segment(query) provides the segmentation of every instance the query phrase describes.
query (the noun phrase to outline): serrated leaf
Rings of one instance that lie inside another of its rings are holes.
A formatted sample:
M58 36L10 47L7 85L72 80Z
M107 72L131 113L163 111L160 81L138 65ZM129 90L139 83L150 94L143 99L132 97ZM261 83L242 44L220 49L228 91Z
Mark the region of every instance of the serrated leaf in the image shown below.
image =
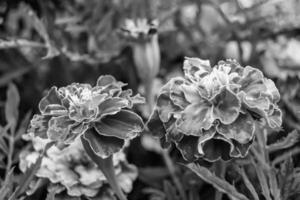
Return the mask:
M236 167L236 171L241 175L246 187L247 187L250 192L255 200L259 200L259 197L255 189L255 188L248 177L243 167L240 168Z
M190 163L192 164L184 165L198 175L200 178L214 186L217 190L226 194L230 197L235 199L244 200L249 200L246 196L238 192L234 186L230 184L226 181L219 178L213 174L206 168L201 166L194 163Z
M23 194L26 190L30 183L33 178L38 170L42 162L43 157L45 153L53 144L54 143L48 143L43 151L34 164L29 167L26 171L24 175L22 176L20 182L19 180L19 185L16 190L16 197Z
M259 180L259 183L261 187L262 191L263 194L266 199L267 200L272 200L270 194L270 192L268 182L263 170L263 168L261 164L263 163L259 162L258 163L258 167L257 165L253 159L252 158L252 162L256 172L258 180Z
M291 132L282 140L278 141L277 142L270 145L266 148L270 151L269 152L273 153L272 152L284 149L291 147L297 143L299 141L300 137L300 133L296 130L295 130Z
M7 123L11 125L10 126L13 133L15 129L17 124L19 114L18 109L20 101L20 98L18 90L14 84L12 83L10 83L8 87L7 94L7 98L5 104L5 115Z

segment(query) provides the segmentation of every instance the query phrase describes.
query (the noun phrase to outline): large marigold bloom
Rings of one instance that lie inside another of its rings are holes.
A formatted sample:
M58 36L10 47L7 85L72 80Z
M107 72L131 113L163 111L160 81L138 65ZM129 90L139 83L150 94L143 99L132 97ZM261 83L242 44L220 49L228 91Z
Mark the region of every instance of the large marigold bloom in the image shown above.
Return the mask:
M30 189L26 192L30 194L35 191L44 180L48 180L49 184L47 186L49 191L53 187L55 187L59 197L64 194L68 196L79 197L79 196L103 198L111 193L113 194L103 173L89 157L85 151L79 138L76 138L73 143L64 149L60 149L55 146L50 147L46 152L45 156L42 159L41 165L36 173L34 178L30 185ZM113 155L113 165L116 176L121 188L128 194L132 189L132 185L137 176L137 170L135 166L128 164L124 153L121 151ZM33 143L33 149L24 151L20 155L20 163L19 165L22 172L25 172L30 166L36 162L41 152L50 140L32 136L33 135L26 135L25 138ZM115 199L112 195L109 199Z
M111 75L100 76L95 87L90 86L92 85L74 83L65 87L58 88L53 86L39 104L39 109L41 113L34 116L31 122L30 131L36 136L43 138L47 138L57 143L57 146L63 148L73 142L77 137L81 136L88 141L92 149L99 156L103 158L107 158L122 149L126 141L136 137L138 133L142 131L143 127L143 121L137 114L132 111L133 104L143 103L144 99L138 95L132 96L132 90L122 90L124 83L116 81Z
M185 76L171 79L161 90L157 100L156 107L148 122L148 128L155 135L161 138L161 142L165 147L174 142L186 160L193 161L201 157L209 161L215 161L219 159L228 160L234 157L245 157L252 143L256 126L254 120L261 119L265 119L270 128L281 127L281 112L277 105L280 98L279 93L273 81L264 77L261 71L250 66L242 67L235 60L220 61L216 67L211 67L209 61L202 60L197 58L186 58L184 65L184 70Z

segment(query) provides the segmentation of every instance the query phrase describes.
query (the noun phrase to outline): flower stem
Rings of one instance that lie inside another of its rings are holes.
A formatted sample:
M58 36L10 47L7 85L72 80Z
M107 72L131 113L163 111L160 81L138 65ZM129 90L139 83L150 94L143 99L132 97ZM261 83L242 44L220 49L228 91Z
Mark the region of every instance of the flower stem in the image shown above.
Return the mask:
M168 150L162 149L161 153L163 157L165 163L168 169L172 179L177 189L182 200L186 200L187 198L182 185L176 174L176 170L174 166L175 166L170 157L169 154Z
M96 163L99 168L103 173L108 181L110 185L120 200L127 200L126 196L125 196L120 187L117 181L117 180L114 169L113 163L112 156L108 156L110 157L104 159L98 156L91 148L89 144L85 139L81 137L81 140L84 148L86 152L92 160Z
M226 171L226 164L223 160L219 160L215 162L215 172L216 176L222 179L224 179ZM223 196L223 193L218 190L216 190L215 196L215 200L221 200Z

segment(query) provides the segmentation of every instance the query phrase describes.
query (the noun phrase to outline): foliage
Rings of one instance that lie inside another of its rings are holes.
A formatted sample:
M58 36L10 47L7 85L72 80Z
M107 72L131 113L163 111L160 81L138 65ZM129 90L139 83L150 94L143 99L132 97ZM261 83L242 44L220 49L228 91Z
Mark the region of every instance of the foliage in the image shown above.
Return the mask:
M105 0L25 1L1 0L0 8L0 200L43 199L49 200L70 199L74 200L101 199L114 200L118 199L185 200L205 199L210 200L242 199L257 200L298 200L300 196L300 161L299 157L300 119L299 91L300 85L299 37L300 23L300 0L163 0Z

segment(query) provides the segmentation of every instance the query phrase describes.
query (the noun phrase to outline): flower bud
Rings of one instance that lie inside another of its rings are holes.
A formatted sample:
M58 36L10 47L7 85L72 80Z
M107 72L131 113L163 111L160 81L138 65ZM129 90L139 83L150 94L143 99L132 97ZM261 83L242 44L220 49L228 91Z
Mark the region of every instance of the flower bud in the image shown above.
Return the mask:
M135 21L127 19L125 22L125 25L122 30L122 36L127 39L131 43L133 50L133 56L134 62L136 66L139 77L143 83L151 82L158 73L159 69L160 61L160 51L158 42L157 25L157 21L149 22L145 19L138 19Z

